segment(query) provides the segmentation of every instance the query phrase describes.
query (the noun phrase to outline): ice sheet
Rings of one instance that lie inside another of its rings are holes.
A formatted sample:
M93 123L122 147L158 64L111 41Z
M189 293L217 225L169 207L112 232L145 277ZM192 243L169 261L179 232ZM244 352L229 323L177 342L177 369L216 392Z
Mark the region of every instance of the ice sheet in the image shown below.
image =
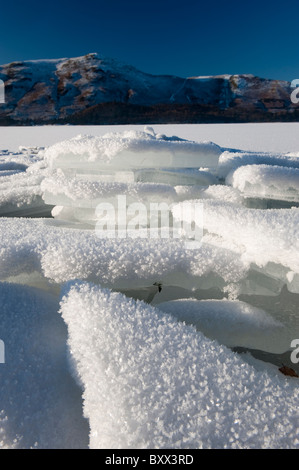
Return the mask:
M179 320L187 323L195 325L198 330L203 332L209 338L218 340L220 343L230 347L242 347L277 353L288 351L293 335L284 325L273 318L264 311L239 300L200 300L192 299L182 299L160 303L157 304L157 308L172 315Z

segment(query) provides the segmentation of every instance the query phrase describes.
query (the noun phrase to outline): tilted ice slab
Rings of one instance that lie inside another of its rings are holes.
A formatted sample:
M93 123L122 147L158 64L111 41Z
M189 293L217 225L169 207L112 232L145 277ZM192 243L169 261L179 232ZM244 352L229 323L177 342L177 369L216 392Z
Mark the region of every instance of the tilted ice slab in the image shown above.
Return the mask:
M276 320L267 313L261 309L255 308L247 303L236 300L198 300L190 298L170 301L157 304L157 308L172 315L179 320L193 325L206 336L230 347L242 347L277 353L288 351L294 332L289 332L286 327Z
M251 365L243 361L242 357L204 336L193 327L177 321L173 317L139 301L128 299L124 295L86 283L72 283L65 287L61 304L61 314L67 325L69 335L68 344L73 359L74 373L83 387L84 413L90 424L90 448L129 449L140 448L157 449L224 448L294 448L298 445L298 387L296 379L288 379L271 366L261 371L258 362L253 360Z
M237 169L242 166L251 165L268 165L295 168L299 169L299 156L296 154L284 154L262 153L239 151L231 151L227 150L222 153L219 158L218 173L218 177L225 179L230 172Z
M143 132L130 130L122 133L109 133L102 136L79 136L53 145L46 150L45 156L51 168L74 168L79 169L84 168L88 165L89 170L125 169L152 168L197 168L201 167L210 168L217 167L219 156L223 150L212 142L204 142L200 143L181 139L177 137L169 137L157 135L152 131Z
M281 264L289 267L289 269L299 273L299 259L292 255L297 252L299 248L299 208L287 209L274 209L265 211L258 209L250 209L240 206L215 200L207 200L200 201L203 205L203 226L208 239L215 242L219 241L219 245L226 246L228 249L240 251L244 262L254 262L259 266L264 266L269 262ZM187 212L181 212L182 202L172 206L174 217L182 217L182 213L188 223L192 220L192 212L189 217ZM213 238L213 234L218 236Z
M72 168L64 168L63 173L67 178L88 181L99 181L107 183L112 183L116 182L121 183L151 183L166 184L174 186L179 185L197 185L206 186L217 183L218 181L217 177L213 174L205 169L193 168L165 168L153 169L149 168L126 170L98 170L95 172L89 169L89 165L87 164L86 168L81 168L80 170Z
M43 173L38 171L34 172L29 169L25 172L20 172L0 177L0 215L14 215L12 214L28 216L35 213L46 212L45 203L42 198L41 183L44 177Z
M270 238L260 242L253 236L251 245L245 246L246 236L235 222L235 233L232 239L217 235L206 233L199 248L191 249L181 238L150 238L148 232L145 238L133 238L129 236L121 238L117 232L114 238L99 238L95 230L86 230L63 228L59 221L48 219L41 220L33 219L8 219L2 218L0 227L1 255L0 278L4 280L10 277L38 272L47 279L59 283L75 278L87 280L118 289L147 286L161 280L165 285L178 286L190 290L194 288L213 288L225 289L226 285L245 283L245 293L262 292L261 275L263 282L267 281L267 293L278 294L285 283L292 292L298 292L298 268L291 235L292 227L290 218L289 247L280 248L284 242L278 236L272 247ZM222 220L215 210L215 223L225 226L228 219ZM254 274L253 279L247 279L250 269Z
M292 292L299 292L299 260L297 254L299 249L299 208L270 210L250 209L230 203L226 203L215 200L203 200L203 224L204 234L203 241L212 245L225 248L239 254L240 258L244 264L259 272L279 281L281 287L285 283ZM193 217L181 210L181 202L172 207L174 218L185 219L189 224Z
M125 195L127 204L134 202L157 202L162 201L170 203L177 199L177 195L175 190L172 186L164 184L144 183L136 183L91 181L87 181L75 178L66 178L59 170L57 174L44 179L41 185L44 200L47 204L62 205L73 207L86 207L95 208L100 203L112 203L116 209L118 196Z
M160 280L170 285L179 285L188 289L201 286L201 277L212 272L216 273L222 286L226 283L237 282L246 275L247 268L240 259L239 254L234 253L230 250L214 247L208 244L204 244L198 249L189 249L182 239L175 239L129 238L100 239L94 230L85 230L66 228L61 227L59 223L49 219L18 219L2 218L0 226L0 254L1 258L0 273L0 279L4 280L10 277L38 272L48 279L57 283L64 282L74 278L92 281L113 288L121 288L142 287Z
M41 183L47 172L47 168L43 161L43 157L38 150L22 148L19 153L13 153L0 151L0 212L1 216L40 216L51 213L42 198Z
M162 210L167 211L171 214L170 208L171 204L187 199L203 197L207 197L206 192L207 186L192 185L182 186L173 186L168 184L143 182L136 183L118 182L111 182L101 181L100 177L95 181L80 179L73 177L68 177L59 169L55 173L44 178L41 184L41 190L45 204L57 206L52 211L53 217L57 219L66 220L70 222L82 222L83 225L87 220L92 226L103 216L102 211L103 207L110 208L116 215L116 219L118 219L118 213L122 214L122 218L126 216L127 208L131 210L131 216L133 216L137 210L141 211L147 209L146 219L150 220L150 213L157 213L159 217ZM133 206L134 203L141 203L142 206Z
M0 449L25 449L86 448L88 444L88 426L82 416L81 392L70 374L66 344L67 338L67 328L57 312L59 306L57 298L39 290L16 284L0 283L0 338L4 347L4 363L0 364L0 394L1 400L0 423Z
M273 199L289 201L299 202L299 168L293 168L270 165L245 165L229 173L226 178L226 183L237 189L246 197L253 197Z

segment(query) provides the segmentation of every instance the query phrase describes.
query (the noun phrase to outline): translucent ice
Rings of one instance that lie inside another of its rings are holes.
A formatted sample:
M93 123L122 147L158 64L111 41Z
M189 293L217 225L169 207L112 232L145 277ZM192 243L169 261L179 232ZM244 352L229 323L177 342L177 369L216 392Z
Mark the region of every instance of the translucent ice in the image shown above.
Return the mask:
M181 299L157 304L157 308L173 315L179 320L194 325L207 336L212 339L216 339L221 343L231 347L236 346L246 347L276 353L288 351L292 336L289 335L284 325L273 319L269 314L244 302L228 300L209 300Z
M201 167L212 168L217 167L219 156L223 150L215 144L208 142L199 143L180 139L169 139L153 135L147 132L135 131L126 131L122 133L108 133L101 137L85 136L80 135L75 138L55 144L46 150L45 156L52 168L84 168L88 162L89 169L94 170L120 169L153 168L197 168Z

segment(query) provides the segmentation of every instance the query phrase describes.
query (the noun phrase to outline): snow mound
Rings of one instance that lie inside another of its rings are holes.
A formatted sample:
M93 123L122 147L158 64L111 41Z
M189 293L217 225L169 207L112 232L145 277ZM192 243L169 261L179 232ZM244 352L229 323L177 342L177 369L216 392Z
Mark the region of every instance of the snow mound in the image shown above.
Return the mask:
M82 409L81 392L70 375L66 349L67 329L58 312L58 299L50 294L29 287L5 283L0 283L0 326L1 338L5 347L5 362L0 365L0 392L1 400L0 423L0 448L29 449L29 448L42 449L83 448L88 446L88 423L82 418Z
M74 360L75 371L83 385L84 413L90 424L90 448L131 449L136 448L165 449L202 448L294 448L298 444L297 423L298 385L271 369L260 371L252 365L246 364L239 356L215 342L206 338L193 327L176 321L173 317L141 302L126 298L121 294L86 283L77 282L66 285L61 303L61 314L67 325L69 334L68 344Z

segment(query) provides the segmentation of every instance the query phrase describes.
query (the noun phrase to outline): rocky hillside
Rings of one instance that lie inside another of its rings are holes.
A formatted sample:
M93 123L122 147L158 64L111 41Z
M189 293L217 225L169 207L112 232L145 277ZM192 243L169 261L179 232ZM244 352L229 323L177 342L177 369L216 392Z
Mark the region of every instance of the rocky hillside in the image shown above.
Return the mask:
M78 58L16 62L0 66L0 79L5 83L5 103L0 105L0 125L63 124L93 124L168 123L292 121L299 121L299 105L292 104L290 97L292 89L289 82L258 78L252 75L228 75L184 78L168 75L160 76L143 73L135 68L112 59L102 58L95 52Z

